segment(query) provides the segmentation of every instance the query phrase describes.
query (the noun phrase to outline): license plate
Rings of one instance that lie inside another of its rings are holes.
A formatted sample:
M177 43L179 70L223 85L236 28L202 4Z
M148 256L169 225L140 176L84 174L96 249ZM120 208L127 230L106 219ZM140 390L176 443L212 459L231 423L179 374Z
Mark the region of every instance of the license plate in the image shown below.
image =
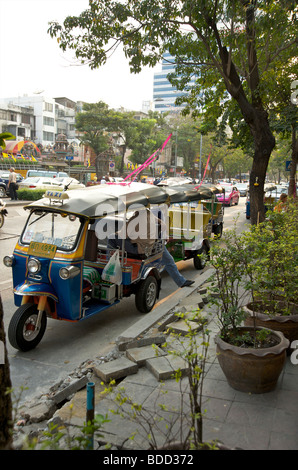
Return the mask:
M56 252L57 246L55 245L44 243L35 242L31 242L29 246L28 253L29 255L33 255L48 258L54 258Z

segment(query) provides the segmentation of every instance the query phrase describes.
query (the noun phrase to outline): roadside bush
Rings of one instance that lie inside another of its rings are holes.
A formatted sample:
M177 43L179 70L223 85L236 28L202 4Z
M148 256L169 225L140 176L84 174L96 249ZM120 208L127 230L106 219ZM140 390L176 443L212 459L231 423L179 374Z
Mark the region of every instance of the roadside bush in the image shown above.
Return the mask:
M17 191L17 195L19 200L31 201L35 201L41 199L43 196L45 192L45 190L43 189L21 189Z

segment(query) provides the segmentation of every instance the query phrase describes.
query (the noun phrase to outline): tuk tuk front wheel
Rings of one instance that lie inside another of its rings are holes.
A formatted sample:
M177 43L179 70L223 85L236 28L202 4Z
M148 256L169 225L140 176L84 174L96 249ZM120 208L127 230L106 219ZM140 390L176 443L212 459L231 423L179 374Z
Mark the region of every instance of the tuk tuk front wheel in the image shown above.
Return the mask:
M147 313L152 310L153 307L157 298L158 286L156 278L153 276L148 276L145 280L141 281L139 285L138 284L138 289L135 295L135 303L138 310L142 313Z
M26 352L36 347L41 340L46 329L47 319L45 312L42 313L42 316L39 330L37 327L38 312L37 305L28 303L20 306L14 314L10 322L8 330L8 337L11 345L18 350Z
M198 270L204 269L205 265L206 266L208 254L208 249L204 244L201 249L195 253L194 258L194 267ZM199 255L204 255L202 256L197 256Z

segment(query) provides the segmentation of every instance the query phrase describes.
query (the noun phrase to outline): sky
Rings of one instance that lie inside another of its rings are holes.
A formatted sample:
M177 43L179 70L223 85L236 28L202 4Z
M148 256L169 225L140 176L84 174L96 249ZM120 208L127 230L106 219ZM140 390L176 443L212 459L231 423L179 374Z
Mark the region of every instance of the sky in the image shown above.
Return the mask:
M58 47L57 38L51 38L47 32L48 22L56 20L61 23L68 15L78 15L88 7L88 0L0 0L0 99L17 96L40 94L48 98L66 97L74 101L85 101L91 103L102 101L112 108L123 108L136 111L142 110L142 101L152 101L154 72L162 70L160 65L155 68L146 68L139 74L130 74L128 63L121 50L110 57L105 65L93 71L86 65L75 65L74 52L70 51L65 53Z

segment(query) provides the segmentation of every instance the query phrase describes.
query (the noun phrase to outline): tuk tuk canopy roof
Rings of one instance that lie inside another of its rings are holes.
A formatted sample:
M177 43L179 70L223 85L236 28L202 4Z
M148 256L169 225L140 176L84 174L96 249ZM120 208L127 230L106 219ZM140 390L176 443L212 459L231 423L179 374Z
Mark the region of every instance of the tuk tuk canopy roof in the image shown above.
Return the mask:
M77 190L65 191L66 199L54 203L56 191L51 191L52 199L48 197L49 192L46 193L43 198L24 207L29 210L38 209L45 210L45 209L74 214L89 218L96 218L104 215L121 212L129 209L133 205L143 206L147 207L152 204L187 202L195 201L212 198L213 194L212 190L205 186L198 187L194 185L187 184L182 186L168 187L164 187L142 183L119 184L115 183L93 186Z

